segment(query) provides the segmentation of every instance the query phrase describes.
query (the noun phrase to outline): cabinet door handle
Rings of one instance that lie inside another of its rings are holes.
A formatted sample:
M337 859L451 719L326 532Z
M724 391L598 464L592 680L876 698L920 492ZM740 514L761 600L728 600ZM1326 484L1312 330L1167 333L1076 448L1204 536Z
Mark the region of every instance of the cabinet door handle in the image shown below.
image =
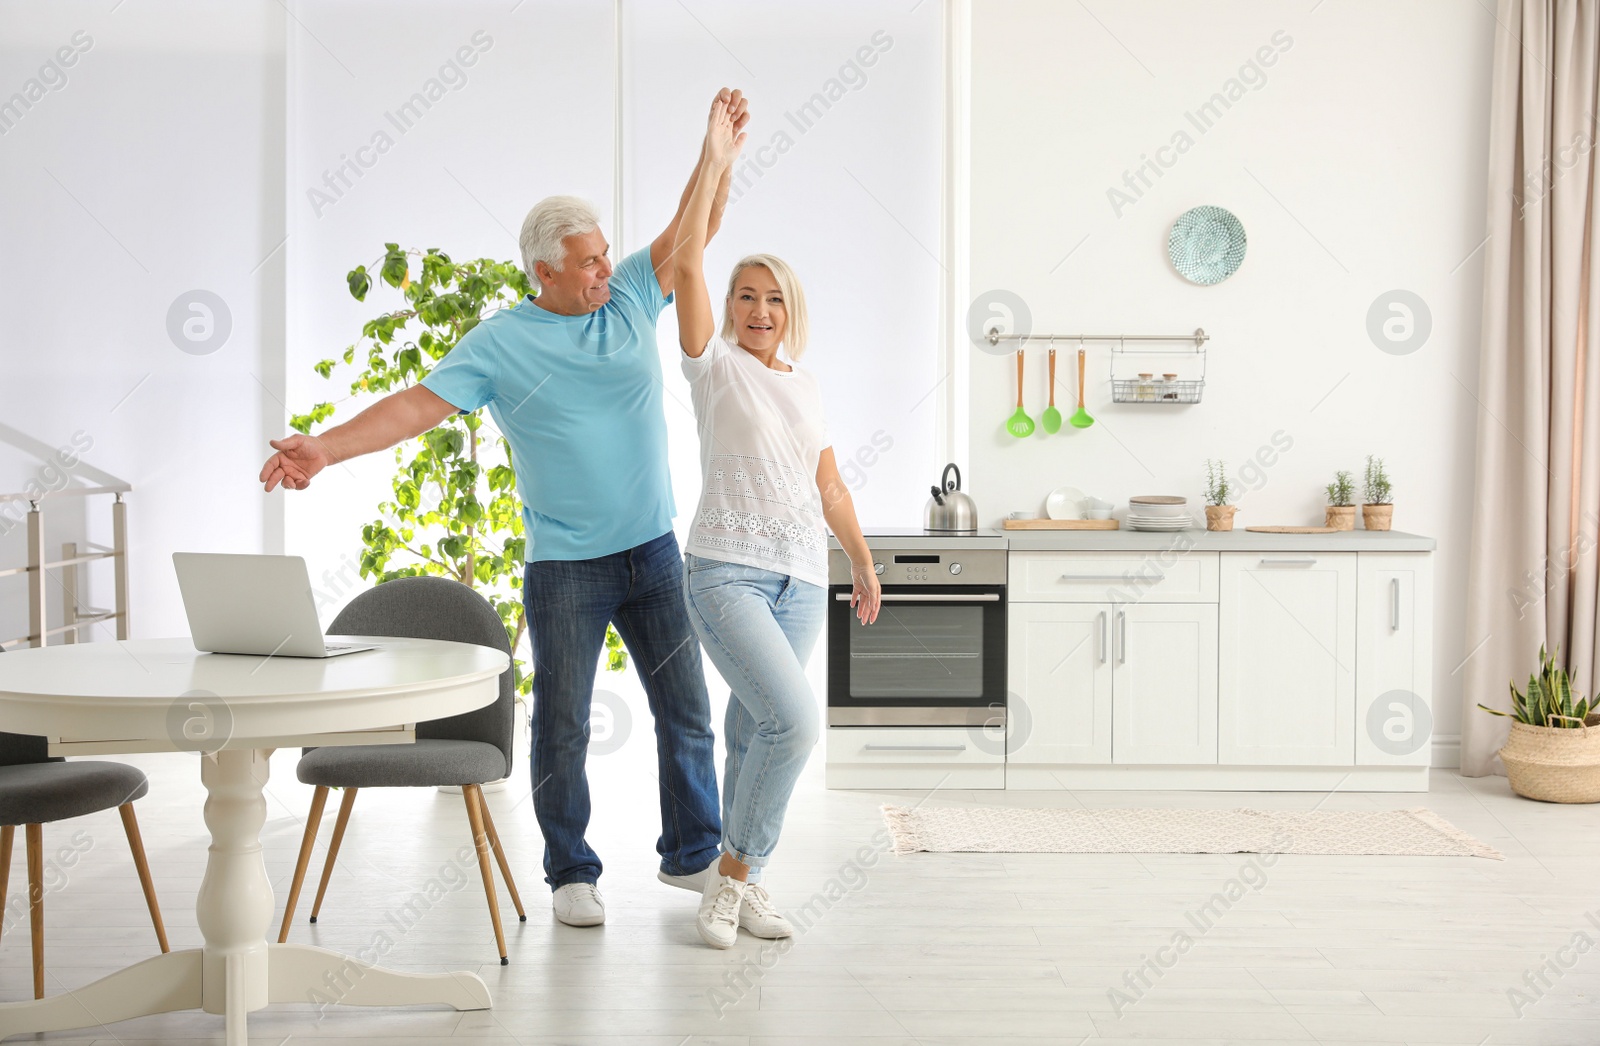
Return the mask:
M1118 662L1126 664L1127 633L1126 614L1122 610L1118 612L1119 649Z
M1273 559L1261 558L1260 567L1309 567L1315 565L1318 560L1314 557L1307 557L1303 558L1279 558Z
M1140 574L1130 576L1130 573L1116 574L1062 574L1058 580L1063 582L1105 581L1124 582L1135 580L1157 582L1165 580L1165 572L1155 571L1153 576Z
M966 744L936 745L892 744L874 744L870 743L863 746L865 751L937 751L960 752L966 750Z
M1097 630L1099 637L1099 660L1102 665L1108 662L1108 614L1105 610L1098 613L1097 624Z
M1394 576L1391 580L1391 594L1392 598L1391 613L1391 631L1400 631L1400 579Z

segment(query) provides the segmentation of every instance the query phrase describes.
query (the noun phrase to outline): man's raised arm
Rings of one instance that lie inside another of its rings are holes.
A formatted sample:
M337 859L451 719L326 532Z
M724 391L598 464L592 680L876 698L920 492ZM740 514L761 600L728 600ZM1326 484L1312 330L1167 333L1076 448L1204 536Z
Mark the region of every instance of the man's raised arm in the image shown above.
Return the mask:
M420 384L385 397L344 423L315 436L297 434L269 442L276 452L264 465L259 477L268 493L280 485L291 490L305 489L316 474L331 464L390 447L432 429L456 411L455 407Z

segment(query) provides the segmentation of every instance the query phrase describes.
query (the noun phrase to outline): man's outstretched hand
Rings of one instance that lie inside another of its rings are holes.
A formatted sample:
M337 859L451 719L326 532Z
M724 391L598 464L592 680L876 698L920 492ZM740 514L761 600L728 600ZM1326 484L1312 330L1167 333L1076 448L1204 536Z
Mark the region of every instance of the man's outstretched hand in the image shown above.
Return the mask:
M269 445L277 451L264 465L259 477L264 483L266 492L271 492L281 484L285 489L300 490L308 487L311 479L334 460L320 440L310 436L296 434L280 440L269 441Z

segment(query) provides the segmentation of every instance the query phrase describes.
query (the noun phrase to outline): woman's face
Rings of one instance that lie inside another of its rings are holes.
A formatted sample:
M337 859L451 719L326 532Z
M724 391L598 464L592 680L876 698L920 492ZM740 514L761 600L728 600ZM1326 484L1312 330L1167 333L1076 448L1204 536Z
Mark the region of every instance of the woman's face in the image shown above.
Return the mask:
M741 271L735 280L730 302L735 338L741 346L749 350L763 353L775 351L782 340L786 327L786 307L777 283L770 270L763 265L751 265Z

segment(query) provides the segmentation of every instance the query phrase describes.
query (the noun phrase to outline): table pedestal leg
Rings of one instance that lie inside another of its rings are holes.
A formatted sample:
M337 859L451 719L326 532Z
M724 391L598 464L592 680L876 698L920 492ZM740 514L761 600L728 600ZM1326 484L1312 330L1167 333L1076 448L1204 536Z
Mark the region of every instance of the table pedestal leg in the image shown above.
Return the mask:
M473 973L412 974L383 969L351 956L312 946L288 944L269 945L270 965L269 1002L281 1002L376 1006L397 1006L427 1003L448 1005L458 1010L490 1009L490 994L481 978Z
M488 989L475 973L405 974L381 969L340 953L299 945L269 945L266 936L273 910L273 895L261 853L260 833L267 809L262 792L267 779L269 750L238 749L201 757L202 779L208 793L203 815L213 838L197 902L197 919L206 946L159 955L83 987L51 998L0 1005L0 1038L15 1034L97 1026L134 1017L194 1008L224 1015L227 1046L247 1045L247 1014L272 1002L326 1002L357 1005L445 1004L459 1010L490 1007Z

